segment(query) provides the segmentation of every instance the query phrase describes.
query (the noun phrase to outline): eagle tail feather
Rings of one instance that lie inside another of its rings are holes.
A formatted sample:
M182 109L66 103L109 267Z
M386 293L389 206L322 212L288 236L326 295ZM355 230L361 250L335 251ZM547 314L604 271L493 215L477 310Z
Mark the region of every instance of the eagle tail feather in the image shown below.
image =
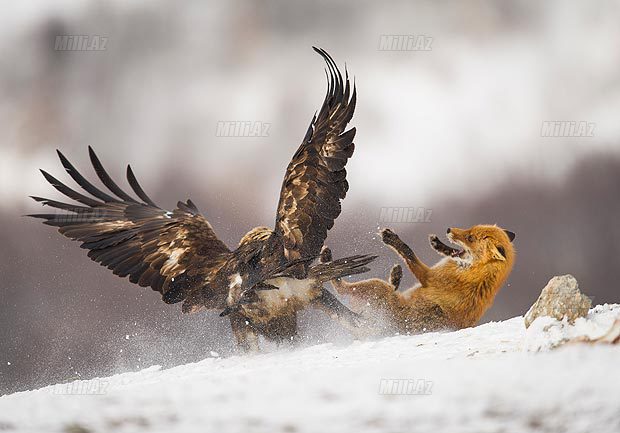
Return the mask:
M315 278L322 282L326 282L330 280L363 273L367 272L371 269L365 267L379 256L369 255L357 255L339 259L325 263L320 263L310 267L308 274L308 278Z

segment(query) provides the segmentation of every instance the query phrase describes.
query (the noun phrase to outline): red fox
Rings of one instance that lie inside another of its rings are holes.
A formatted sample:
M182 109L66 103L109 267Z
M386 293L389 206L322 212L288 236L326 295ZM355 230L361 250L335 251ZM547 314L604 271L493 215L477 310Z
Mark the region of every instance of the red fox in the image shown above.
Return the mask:
M510 273L515 260L515 249L512 243L516 234L493 225L477 225L468 229L448 228L447 235L450 241L463 249L456 249L444 244L434 234L429 237L432 248L445 258L431 268L420 261L413 251L390 228L381 231L382 241L400 255L409 269L419 281L418 285L401 292L397 291L403 271L398 264L392 269L388 281L376 278L353 283L349 283L339 279L331 281L338 294L351 296L351 308L369 320L373 333L386 334L396 331L402 333L415 333L451 329L459 329L474 326L493 302L495 296ZM331 251L325 247L321 255L321 261L331 261Z

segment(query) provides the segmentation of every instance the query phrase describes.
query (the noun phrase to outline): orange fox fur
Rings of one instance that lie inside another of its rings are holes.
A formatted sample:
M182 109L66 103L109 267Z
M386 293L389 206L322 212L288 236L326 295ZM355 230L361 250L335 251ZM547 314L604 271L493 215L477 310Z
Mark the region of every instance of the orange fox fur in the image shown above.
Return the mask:
M403 333L416 333L447 329L457 329L474 326L493 302L495 296L509 275L515 260L515 250L512 244L513 233L493 225L478 225L467 229L450 228L447 235L452 242L460 246L462 250L452 248L444 244L434 235L430 236L431 246L445 258L431 267L421 262L411 249L391 230L385 228L381 233L383 242L400 255L409 269L419 281L418 285L401 292L397 291L402 271L398 265L391 270L390 282L375 278L354 283L337 280L331 282L339 294L351 296L351 308L369 320L374 332L383 334L396 331ZM330 251L326 249L323 253L322 260L329 260Z

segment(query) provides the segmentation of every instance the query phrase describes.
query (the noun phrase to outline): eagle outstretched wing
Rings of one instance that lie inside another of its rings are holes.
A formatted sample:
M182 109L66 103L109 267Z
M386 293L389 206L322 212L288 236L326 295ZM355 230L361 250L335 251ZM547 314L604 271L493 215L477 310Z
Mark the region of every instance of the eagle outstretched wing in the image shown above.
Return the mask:
M141 201L135 199L120 188L110 177L103 167L92 148L88 147L90 159L99 178L114 196L100 190L83 177L59 150L58 152L62 165L79 186L95 198L90 197L71 189L46 172L41 170L47 181L64 195L82 204L76 205L38 197L31 197L36 201L56 209L56 213L28 215L33 217L45 219L44 224L58 227L61 234L82 242L81 247L89 250L88 255L91 259L112 270L115 275L129 278L130 282L159 291L165 303L175 303L187 299L190 305L196 297L210 296L216 309L225 305L226 287L219 293L204 294L201 290L205 283L225 262L231 251L217 238L211 226L191 201L179 202L173 211L167 211L157 206L146 194L138 183L130 167L127 167L127 178L131 187Z
M287 168L281 191L277 212L275 232L282 237L285 258L289 260L318 256L327 235L341 211L340 201L344 198L348 189L345 166L354 151L355 128L344 131L354 112L356 101L356 91L354 85L352 91L346 71L344 80L334 60L323 49L313 48L327 63L328 86L327 93L320 111L314 116L304 139Z

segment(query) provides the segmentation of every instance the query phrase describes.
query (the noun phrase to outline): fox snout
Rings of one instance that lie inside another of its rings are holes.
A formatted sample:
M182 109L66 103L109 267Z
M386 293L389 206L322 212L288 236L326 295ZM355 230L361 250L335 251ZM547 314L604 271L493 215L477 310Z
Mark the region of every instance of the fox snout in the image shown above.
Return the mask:
M446 231L447 236L448 235L452 235L452 236L461 234L464 231L461 229L448 227Z
M449 227L446 231L448 238L454 241L460 241L462 242L466 240L465 234L465 230L454 228Z

